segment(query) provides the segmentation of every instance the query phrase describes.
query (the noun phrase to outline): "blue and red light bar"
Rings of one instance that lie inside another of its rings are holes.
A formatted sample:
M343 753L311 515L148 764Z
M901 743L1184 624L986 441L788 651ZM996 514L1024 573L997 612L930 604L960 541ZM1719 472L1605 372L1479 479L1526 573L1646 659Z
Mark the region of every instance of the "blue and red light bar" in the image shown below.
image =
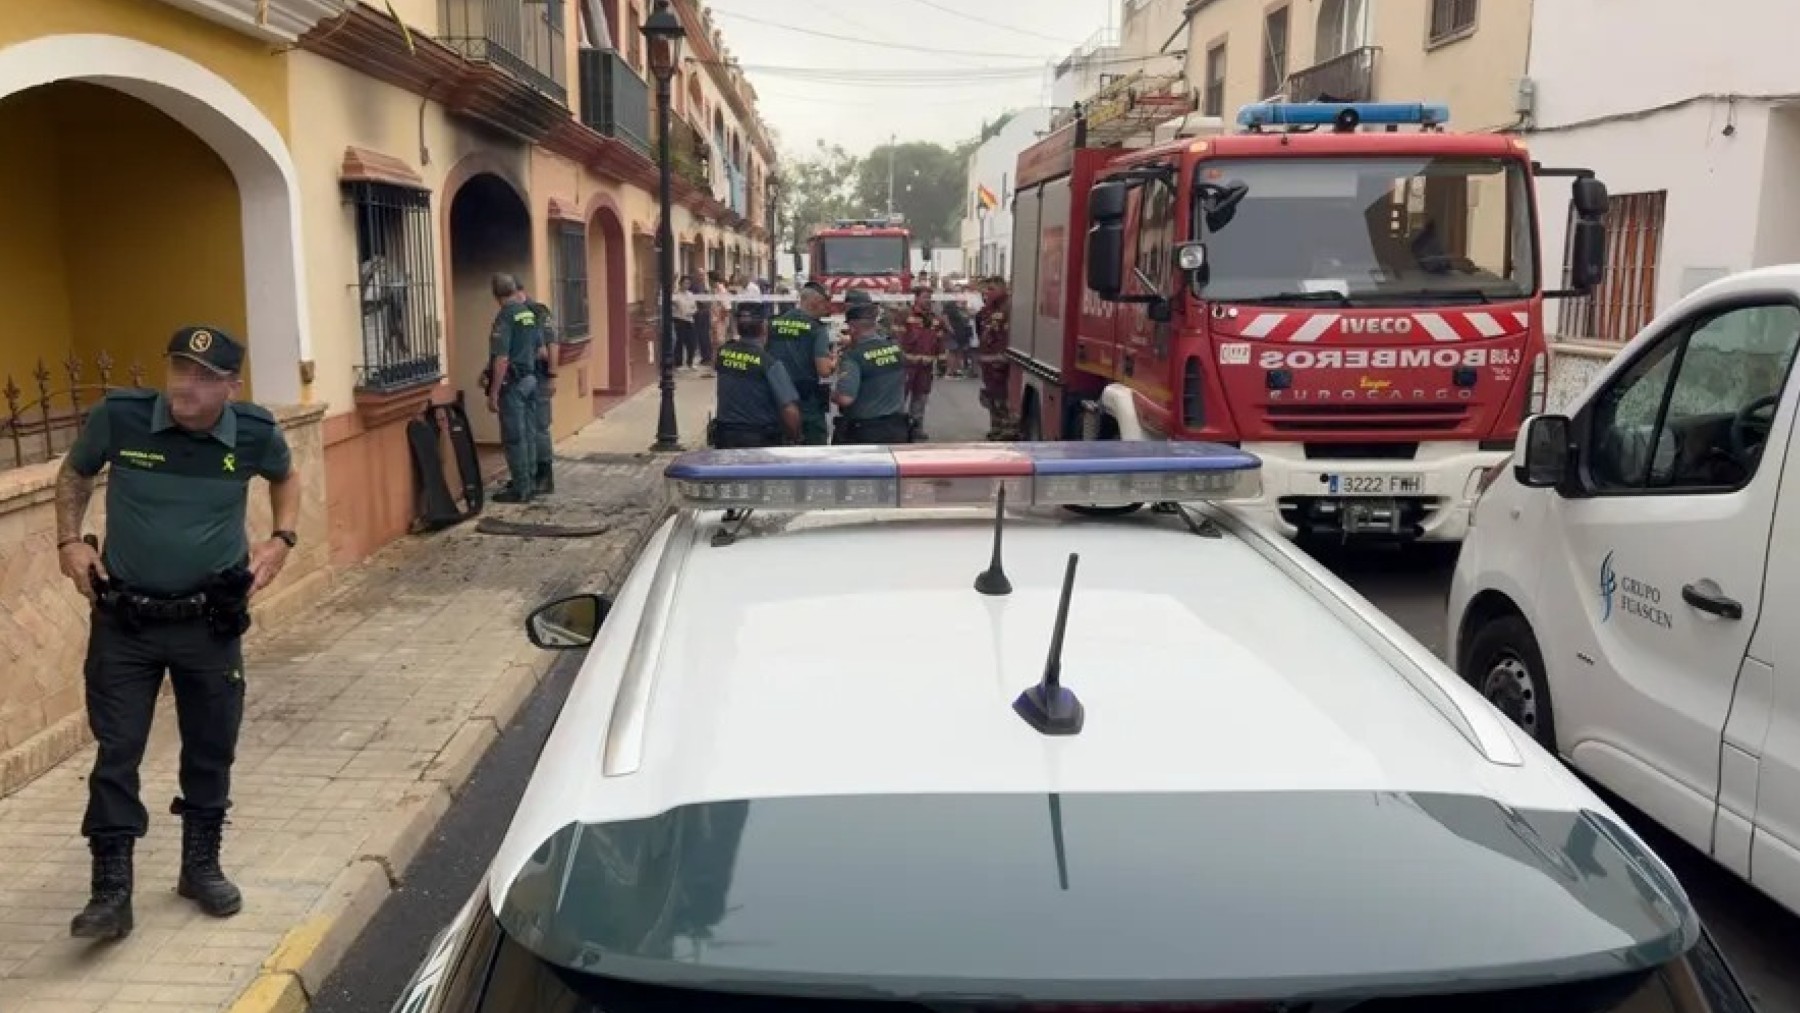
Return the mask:
M1195 442L1115 441L812 447L693 451L678 457L664 473L681 505L703 509L746 508L782 511L942 507L992 503L1001 488L1016 506L1111 505L1145 502L1176 502L1254 497L1260 491L1259 458L1224 445Z

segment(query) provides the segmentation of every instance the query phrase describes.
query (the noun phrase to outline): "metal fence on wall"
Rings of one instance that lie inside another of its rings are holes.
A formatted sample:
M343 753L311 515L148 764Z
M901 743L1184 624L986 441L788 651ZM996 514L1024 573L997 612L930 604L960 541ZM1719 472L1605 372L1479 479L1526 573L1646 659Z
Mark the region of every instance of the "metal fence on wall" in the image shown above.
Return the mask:
M7 376L0 392L4 399L4 413L0 418L0 469L16 468L48 461L69 450L89 411L104 398L106 391L122 386L144 387L145 369L134 361L124 372L129 384L116 384L116 361L104 351L93 358L91 365L71 354L53 368L40 360L29 378Z

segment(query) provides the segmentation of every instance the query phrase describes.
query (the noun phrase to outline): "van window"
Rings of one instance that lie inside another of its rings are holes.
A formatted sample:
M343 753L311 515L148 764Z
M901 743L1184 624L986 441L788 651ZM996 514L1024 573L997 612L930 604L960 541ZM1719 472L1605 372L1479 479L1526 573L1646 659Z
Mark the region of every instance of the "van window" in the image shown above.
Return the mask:
M1141 188L1142 200L1134 263L1154 284L1156 293L1168 295L1171 254L1175 239L1174 193L1172 187L1158 182L1149 182Z
M1800 339L1800 308L1785 303L1734 308L1687 322L1647 349L1597 399L1591 434L1590 481L1596 492L1727 492L1743 487L1755 475Z

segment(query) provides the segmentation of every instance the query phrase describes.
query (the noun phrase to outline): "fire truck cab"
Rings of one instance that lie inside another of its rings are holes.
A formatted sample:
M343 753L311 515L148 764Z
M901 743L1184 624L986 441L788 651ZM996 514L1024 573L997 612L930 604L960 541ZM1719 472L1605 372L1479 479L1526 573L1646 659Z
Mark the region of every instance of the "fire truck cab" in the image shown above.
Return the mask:
M912 282L910 242L911 235L899 214L879 219L839 219L831 226L817 230L809 241L810 279L822 283L832 295L834 308L841 311L843 295L853 289L863 289L871 293L898 296L909 291Z
M1545 298L1587 294L1604 276L1607 192L1590 171L1546 169L1533 163L1523 142L1507 135L1446 133L1447 107L1429 104L1262 104L1241 110L1238 133L1179 138L1147 149L1087 148L1080 118L1021 156L1014 219L1013 395L1024 438L1208 440L1241 446L1263 460L1263 492L1245 508L1286 535L1460 542L1484 471L1511 455L1521 422L1544 408L1548 367L1542 313ZM1548 291L1538 237L1535 180L1546 175L1574 178L1568 287Z

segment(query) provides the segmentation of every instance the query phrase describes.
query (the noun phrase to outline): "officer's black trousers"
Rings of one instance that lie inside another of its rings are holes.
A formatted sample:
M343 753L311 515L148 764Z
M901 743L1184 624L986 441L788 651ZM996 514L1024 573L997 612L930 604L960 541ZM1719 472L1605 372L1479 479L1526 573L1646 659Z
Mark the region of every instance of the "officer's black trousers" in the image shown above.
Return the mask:
M164 622L142 621L129 630L110 611L94 610L84 674L89 723L99 750L89 781L89 800L81 831L86 836L126 834L142 837L148 830L148 815L140 797L139 770L151 728L158 694L166 671L173 684L181 743L179 779L187 809L224 811L229 805L231 772L242 719L245 692L241 638L218 639L204 619Z
M716 427L714 434L714 449L736 449L774 447L782 445L780 430L721 424Z
M864 420L845 420L842 443L849 444L903 444L912 442L912 421L905 413Z

